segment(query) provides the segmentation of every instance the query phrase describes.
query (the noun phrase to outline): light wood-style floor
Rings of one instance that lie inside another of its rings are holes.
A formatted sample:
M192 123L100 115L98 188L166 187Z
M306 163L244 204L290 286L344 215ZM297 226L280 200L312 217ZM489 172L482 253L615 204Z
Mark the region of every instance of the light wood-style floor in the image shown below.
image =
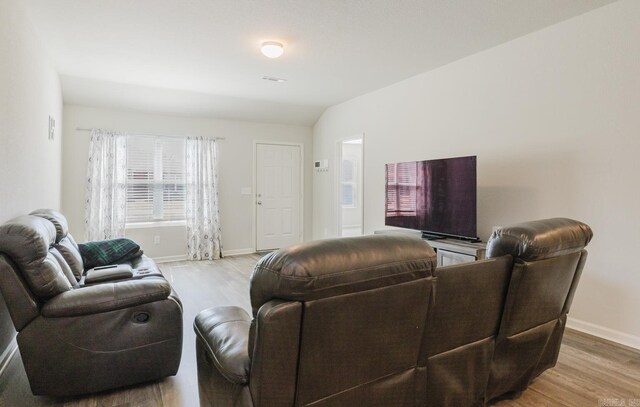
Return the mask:
M43 406L96 407L129 406L154 407L159 406L198 407L198 400L193 321L197 312L210 307L224 305L238 305L250 311L248 285L249 277L255 263L261 257L257 254L204 262L178 262L161 264L162 271L181 297L184 308L184 342L181 366L177 375L158 382L129 387L84 397L61 399L32 396L19 354L15 355L0 379L0 407ZM518 399L503 401L494 405L498 407L519 406L559 406L640 405L640 351L625 347L574 331L566 331L557 366L543 373ZM624 404L612 404L623 400Z

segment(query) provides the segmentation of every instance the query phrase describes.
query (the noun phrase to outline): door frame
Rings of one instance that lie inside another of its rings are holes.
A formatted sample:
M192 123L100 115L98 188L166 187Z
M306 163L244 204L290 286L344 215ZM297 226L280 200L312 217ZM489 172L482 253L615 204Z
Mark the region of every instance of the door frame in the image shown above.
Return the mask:
M259 144L268 145L295 146L300 147L300 203L299 201L300 209L299 221L300 223L300 232L299 241L304 242L304 195L305 197L304 182L305 175L304 168L304 143L261 140L253 140L253 168L252 175L253 179L252 184L252 193L253 197L252 202L253 209L252 224L253 248L254 252L258 251L257 220L257 149Z
M335 159L336 167L334 183L335 183L333 205L336 215L335 219L336 223L336 233L337 237L342 237L342 218L341 195L341 182L342 160L342 146L345 141L362 140L362 157L360 165L361 170L359 174L360 181L359 185L360 187L358 197L362 206L361 223L361 232L364 236L364 175L365 153L365 133L361 132L349 137L340 138L336 140L335 149Z

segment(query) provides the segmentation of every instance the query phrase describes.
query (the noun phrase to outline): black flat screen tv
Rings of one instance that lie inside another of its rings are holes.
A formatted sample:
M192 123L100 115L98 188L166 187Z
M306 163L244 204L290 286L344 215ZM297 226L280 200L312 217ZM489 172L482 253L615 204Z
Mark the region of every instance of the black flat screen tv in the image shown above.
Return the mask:
M476 156L386 164L386 188L385 221L386 225L419 230L427 237L454 237L469 240L478 240L477 235L476 201L477 195Z

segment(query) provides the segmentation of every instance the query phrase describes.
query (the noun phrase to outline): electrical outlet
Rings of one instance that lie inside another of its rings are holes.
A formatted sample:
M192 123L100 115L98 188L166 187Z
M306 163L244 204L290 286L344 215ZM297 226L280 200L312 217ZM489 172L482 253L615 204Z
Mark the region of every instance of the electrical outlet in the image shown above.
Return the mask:
M156 235L155 237L154 235L154 244L160 244L160 236Z

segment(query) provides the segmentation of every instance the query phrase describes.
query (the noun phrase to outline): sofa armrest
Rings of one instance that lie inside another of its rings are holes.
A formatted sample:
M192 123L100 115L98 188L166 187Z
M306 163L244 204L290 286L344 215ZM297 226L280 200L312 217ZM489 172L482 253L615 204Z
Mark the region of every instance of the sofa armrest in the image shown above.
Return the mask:
M244 384L248 383L250 364L248 349L249 333L251 322L251 318L244 309L237 307L217 307L205 310L199 313L194 322L194 329L198 338L202 341L208 355L222 376L232 383L239 384Z
M100 313L131 307L169 298L171 291L169 283L161 278L148 278L150 279L130 280L82 287L64 292L47 302L41 309L41 314L45 317L68 317Z
M99 267L87 270L81 283L87 285L124 280L132 278L134 274L130 265L126 264L116 264L114 265Z

